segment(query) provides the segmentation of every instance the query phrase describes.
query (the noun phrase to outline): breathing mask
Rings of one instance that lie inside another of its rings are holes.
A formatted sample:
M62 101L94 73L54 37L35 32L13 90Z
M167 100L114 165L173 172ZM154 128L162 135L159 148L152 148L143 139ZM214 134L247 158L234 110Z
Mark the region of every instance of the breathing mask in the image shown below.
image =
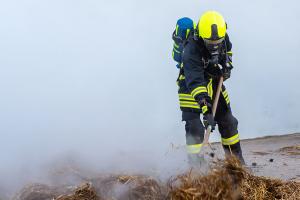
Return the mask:
M210 64L215 65L217 65L219 62L219 50L221 46L224 39L224 36L223 38L216 40L212 40L204 39L204 43L210 54L211 58L209 60Z

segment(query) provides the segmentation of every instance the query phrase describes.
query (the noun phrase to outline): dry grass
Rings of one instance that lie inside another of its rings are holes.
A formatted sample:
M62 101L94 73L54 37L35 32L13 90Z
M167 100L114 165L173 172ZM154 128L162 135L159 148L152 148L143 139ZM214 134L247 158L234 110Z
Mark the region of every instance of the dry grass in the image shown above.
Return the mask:
M241 192L244 200L271 200L276 199L295 200L300 199L300 183L298 182L288 181L290 182L284 182L278 179L272 179L264 177L260 177L254 176L250 174L246 174L246 176L242 183L241 188Z
M168 186L169 190L168 199L175 200L198 200L203 199L207 200L232 199L238 199L240 195L239 186L244 178L245 176L245 172L240 163L235 159L229 159L212 169L208 175L204 176L200 174L195 174L191 171L185 174L177 176L169 181Z
M91 185L90 183L86 183L76 189L74 193L75 194L67 195L62 195L56 198L55 200L100 200L100 199L97 195L95 190Z
M291 181L286 182L281 180L255 176L243 168L236 158L231 158L216 164L209 174L204 176L198 173L197 170L190 170L189 172L170 178L168 182L164 183L147 176L132 176L126 175L98 177L83 185L67 195L56 196L55 200L164 200L217 200L221 199L226 200L270 200L277 199L296 200L300 199L300 183ZM57 192L49 188L46 191L46 197L54 196ZM27 191L27 197L19 200L33 200ZM37 200L46 200L46 198L40 198Z

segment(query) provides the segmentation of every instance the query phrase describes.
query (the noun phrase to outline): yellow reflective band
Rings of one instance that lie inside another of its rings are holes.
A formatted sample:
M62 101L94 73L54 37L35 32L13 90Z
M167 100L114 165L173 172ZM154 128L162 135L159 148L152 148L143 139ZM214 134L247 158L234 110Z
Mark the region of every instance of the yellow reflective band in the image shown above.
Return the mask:
M205 90L199 90L193 93L193 97L195 98L198 94L203 93L207 93L207 92L206 88Z
M224 100L229 101L229 97L228 96L224 98L226 99Z
M193 145L186 145L186 149L189 154L196 154L200 153L200 152L202 145L203 144L195 144Z
M226 90L222 92L222 93L227 104L231 103L230 102L228 94L228 92Z
M185 76L184 75L180 75L179 78L179 80L184 80L185 78Z
M174 45L174 47L177 48L179 48L179 44L178 46L175 42Z
M178 35L178 30L179 26L177 25L176 24L176 29L175 34Z
M210 81L207 86L208 95L212 98L213 96L213 92L212 83L212 79L210 79Z
M191 94L195 99L195 96L201 93L206 93L207 91L206 87L202 86L200 86L196 88L191 92Z
M225 145L233 145L240 141L238 132L236 135L235 133L235 135L231 137L226 139L224 138L222 138L222 144Z
M229 104L230 102L230 100L228 99L224 99L226 100L226 104Z
M179 51L175 48L173 48L173 52L174 51L179 54L182 52Z
M182 97L188 97L193 98L192 95L184 93L179 93L179 96Z
M180 68L183 68L183 63L181 63Z
M172 56L174 60L174 51L172 51Z
M180 101L180 107L184 107L191 108L200 109L200 108L199 104L195 102L185 101Z
M225 89L223 92L222 90L223 95L226 96L224 95L228 96L228 93Z
M187 38L190 32L190 29L187 29L186 32L186 38Z
M197 102L193 102L189 101L180 100L180 104L186 105L190 105L197 106L200 108L198 103Z
M228 51L227 54L231 56L233 55L232 51Z
M195 100L191 95L187 94L179 94L179 99L182 100L190 100L196 102Z
M202 108L202 112L203 114L207 112L208 111L208 107L207 106L203 106Z

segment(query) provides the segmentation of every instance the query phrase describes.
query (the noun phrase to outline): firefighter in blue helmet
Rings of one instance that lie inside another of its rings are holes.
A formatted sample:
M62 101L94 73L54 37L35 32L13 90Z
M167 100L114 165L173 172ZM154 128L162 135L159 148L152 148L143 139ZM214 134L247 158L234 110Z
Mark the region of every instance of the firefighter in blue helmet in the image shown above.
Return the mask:
M183 18L178 20L173 36L174 43L173 54L173 59L178 62L179 74L177 81L179 88L178 92L179 96L180 107L182 111L182 120L186 122L185 126L186 134L186 146L189 159L196 162L200 161L199 155L204 137L205 129L210 125L213 131L217 123L221 137L221 141L226 155L234 154L244 164L240 143L238 129L237 130L238 123L237 119L232 114L229 97L224 85L223 85L215 117L212 114L212 104L219 79L222 75L225 80L230 78L232 67L232 54L231 50L232 46L227 33L227 25L222 15L215 11L207 11L201 17L197 25L194 27L192 20L187 18ZM201 112L203 115L203 122L201 121L200 116ZM185 26L182 25L184 21Z

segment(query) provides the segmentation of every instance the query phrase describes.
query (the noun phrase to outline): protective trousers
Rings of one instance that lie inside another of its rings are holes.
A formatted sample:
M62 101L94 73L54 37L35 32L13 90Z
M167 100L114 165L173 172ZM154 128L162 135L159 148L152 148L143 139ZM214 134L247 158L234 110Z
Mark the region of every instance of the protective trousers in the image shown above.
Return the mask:
M230 107L228 94L227 93L224 95L225 88L223 85L222 91L223 91L218 103L217 112L216 110L215 120L218 125L218 129L221 135L221 141L226 155L234 154L236 156L240 159L242 163L244 163L240 142L238 130L238 121L233 115ZM187 152L190 154L199 154L204 138L205 128L200 118L200 112L188 112L182 111L182 120L186 122L185 127L186 132L186 136ZM212 84L213 91L215 91L217 83Z

